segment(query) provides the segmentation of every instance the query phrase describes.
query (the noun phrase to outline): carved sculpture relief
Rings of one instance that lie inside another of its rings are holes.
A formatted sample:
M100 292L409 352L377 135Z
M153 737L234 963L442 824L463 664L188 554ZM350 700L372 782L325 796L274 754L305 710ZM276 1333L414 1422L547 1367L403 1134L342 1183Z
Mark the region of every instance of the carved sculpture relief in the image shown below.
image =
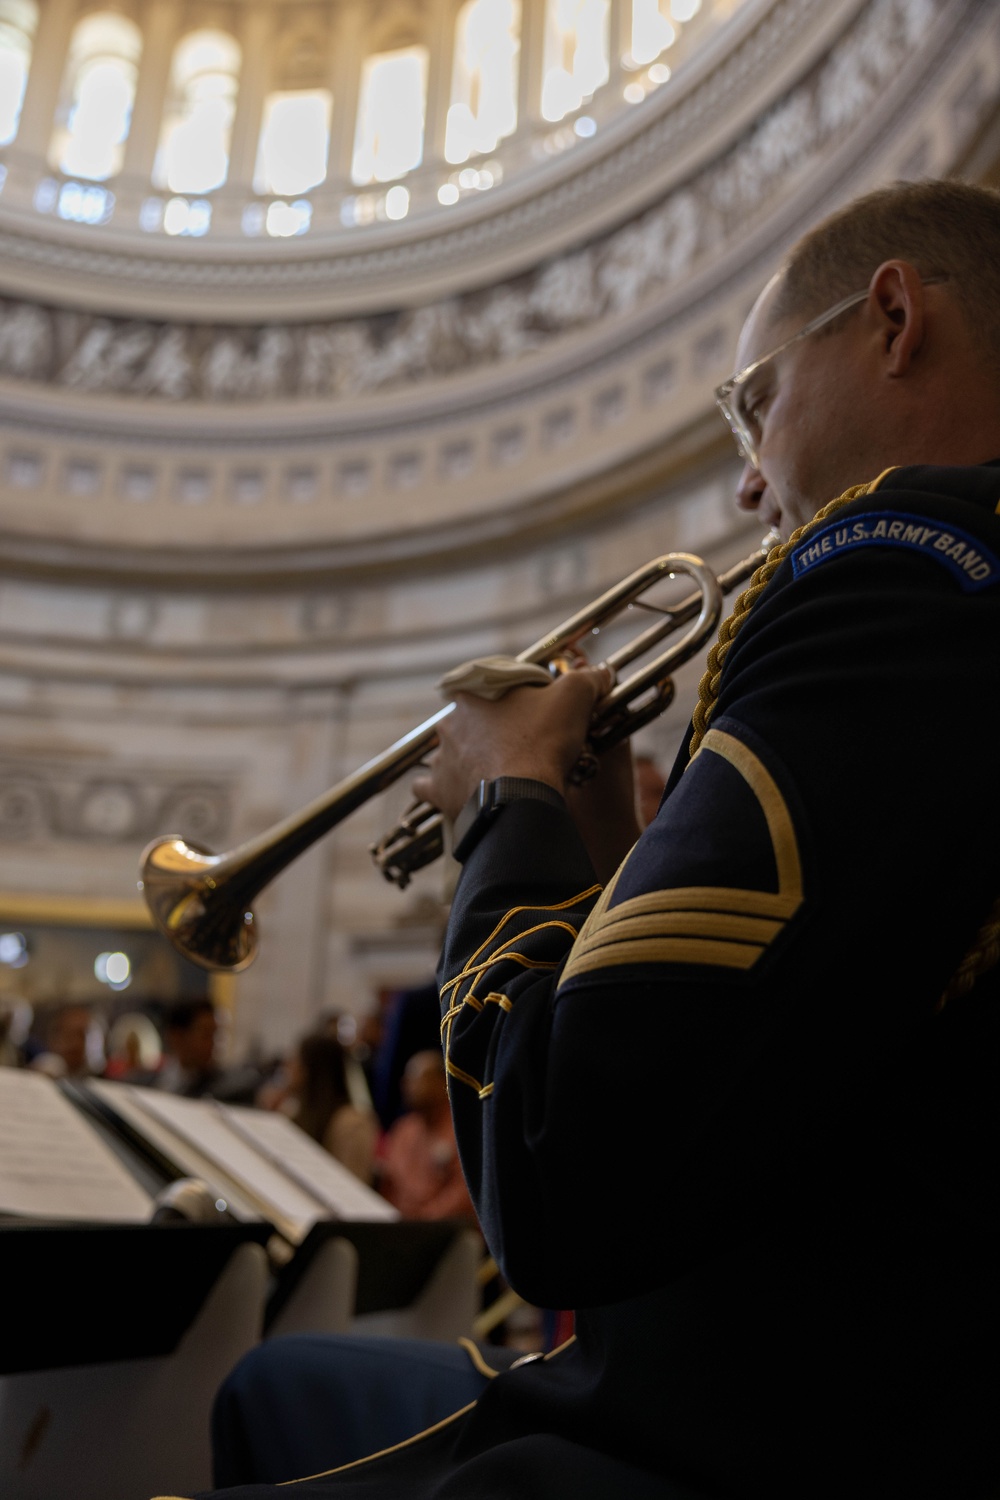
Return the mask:
M93 775L89 769L4 755L0 759L0 842L34 843L51 839L133 845L167 829L199 842L224 846L231 822L231 786L220 780L178 780L175 773L160 771L132 771L110 778Z

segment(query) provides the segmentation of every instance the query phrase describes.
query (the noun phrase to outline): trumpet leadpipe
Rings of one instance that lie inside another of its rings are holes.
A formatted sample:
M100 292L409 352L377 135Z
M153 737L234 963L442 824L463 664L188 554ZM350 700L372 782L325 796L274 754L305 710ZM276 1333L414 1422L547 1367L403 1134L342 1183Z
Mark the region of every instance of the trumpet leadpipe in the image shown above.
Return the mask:
M208 970L239 971L251 964L260 942L251 902L287 865L356 810L412 770L437 744L437 727L455 708L448 704L304 808L227 854L216 854L176 834L154 840L143 853L139 883L156 926L186 958ZM661 713L673 697L672 671L698 651L718 623L723 595L748 577L766 556L766 547L717 577L702 560L685 553L660 556L616 585L520 653L518 661L549 664L638 601L651 586L680 572L694 578L698 589L607 659L617 679L610 693L596 707L588 741L591 760ZM403 888L413 872L444 851L443 820L435 808L421 803L409 809L393 831L372 847L373 858L386 877ZM623 679L620 672L678 630L685 633L657 657Z

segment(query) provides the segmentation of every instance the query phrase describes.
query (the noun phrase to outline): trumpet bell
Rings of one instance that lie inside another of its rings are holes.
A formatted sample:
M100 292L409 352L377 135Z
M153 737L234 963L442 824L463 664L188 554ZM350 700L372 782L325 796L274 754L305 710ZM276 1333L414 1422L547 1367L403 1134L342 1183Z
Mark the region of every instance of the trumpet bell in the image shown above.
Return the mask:
M231 869L221 870L224 858L175 834L155 839L142 854L140 887L156 927L187 960L209 971L241 972L253 962L259 945L258 929L253 913L237 888L239 883Z

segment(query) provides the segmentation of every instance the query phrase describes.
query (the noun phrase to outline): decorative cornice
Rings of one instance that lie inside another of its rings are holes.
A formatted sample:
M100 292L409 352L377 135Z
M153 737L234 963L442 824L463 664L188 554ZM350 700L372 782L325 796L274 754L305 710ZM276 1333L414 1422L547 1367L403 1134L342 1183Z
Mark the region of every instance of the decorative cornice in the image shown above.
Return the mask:
M613 469L542 495L527 495L517 504L462 514L436 524L409 525L403 518L390 533L272 545L242 545L235 536L224 546L132 545L120 540L115 547L77 537L49 538L0 530L0 554L4 571L44 577L69 571L82 580L128 579L130 586L211 586L225 590L264 585L277 589L308 581L328 588L425 571L430 561L437 568L464 567L488 550L498 557L522 550L527 538L539 545L575 526L591 524L609 511L619 514L640 505L679 479L690 479L728 456L732 443L714 410L658 446L636 454Z
M27 760L6 753L0 755L0 844L36 842L42 838L104 844L123 843L131 845L153 836L162 827L171 826L193 840L223 841L231 822L231 786L220 778L194 780L189 769L179 775L176 769L133 766L127 775L94 770L77 760L34 756Z

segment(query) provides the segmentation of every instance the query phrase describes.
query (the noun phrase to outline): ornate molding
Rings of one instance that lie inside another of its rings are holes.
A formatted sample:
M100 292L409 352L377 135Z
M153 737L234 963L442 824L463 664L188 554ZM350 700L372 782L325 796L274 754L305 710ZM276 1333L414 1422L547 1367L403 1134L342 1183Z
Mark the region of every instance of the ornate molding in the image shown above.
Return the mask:
M169 827L194 840L223 845L231 823L232 786L219 779L198 779L189 768L179 776L176 769L129 767L127 772L112 770L95 773L92 766L36 757L25 760L6 754L0 755L0 842L28 845L51 841L133 845Z

